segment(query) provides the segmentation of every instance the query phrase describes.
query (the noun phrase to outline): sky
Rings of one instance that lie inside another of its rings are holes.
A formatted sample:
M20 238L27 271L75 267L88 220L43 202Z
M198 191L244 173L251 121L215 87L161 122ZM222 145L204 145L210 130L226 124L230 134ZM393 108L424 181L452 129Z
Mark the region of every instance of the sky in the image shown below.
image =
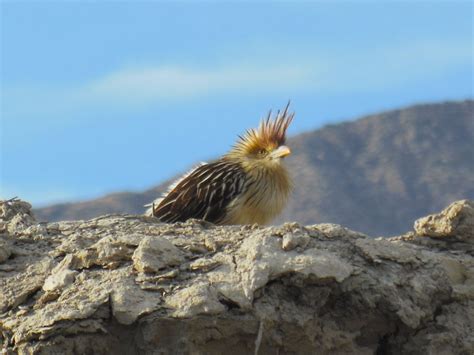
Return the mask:
M364 115L420 103L473 98L473 3L469 1L242 2L62 1L1 1L0 198L20 197L38 207L57 202L83 200L116 191L141 191L188 169L197 162L212 159L226 152L239 134L256 125L269 109L276 110L285 106L289 99L296 116L288 134L293 135Z

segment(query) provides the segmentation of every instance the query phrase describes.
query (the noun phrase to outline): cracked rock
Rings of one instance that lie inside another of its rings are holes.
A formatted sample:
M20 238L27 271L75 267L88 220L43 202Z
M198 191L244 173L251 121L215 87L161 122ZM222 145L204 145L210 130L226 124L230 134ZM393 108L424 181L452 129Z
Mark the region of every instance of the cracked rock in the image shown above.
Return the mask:
M458 201L439 214L420 219L416 225L416 232L396 237L375 239L334 224L306 226L290 223L280 226L214 226L196 221L172 224L159 223L155 218L126 215L108 215L90 220L36 224L27 203L16 199L0 205L0 300L0 349L4 354L157 354L250 354L474 354L474 258L472 244L472 201Z
M160 270L169 266L175 266L181 264L184 260L184 258L181 251L166 239L154 236L146 236L140 243L138 247L135 251L132 257L135 269L141 272L157 272Z

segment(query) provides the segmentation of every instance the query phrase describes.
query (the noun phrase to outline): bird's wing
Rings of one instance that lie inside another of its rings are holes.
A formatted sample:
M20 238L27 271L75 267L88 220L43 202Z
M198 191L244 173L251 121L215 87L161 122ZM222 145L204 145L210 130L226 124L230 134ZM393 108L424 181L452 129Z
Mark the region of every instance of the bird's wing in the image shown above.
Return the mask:
M164 222L171 223L179 221L184 221L191 218L202 219L213 223L217 223L225 217L226 212L226 208L232 200L236 198L244 189L246 182L246 175L241 166L237 163L226 160L219 160L219 161L203 165L197 168L177 184L154 208L153 215L157 217Z
M202 166L209 164L205 162L202 162L192 168L175 180L170 184L165 192L159 197L150 203L144 205L144 207L148 207L147 212L146 210L145 215L149 216L153 216L153 208L156 208L156 206L159 206L163 199L180 183L197 169Z

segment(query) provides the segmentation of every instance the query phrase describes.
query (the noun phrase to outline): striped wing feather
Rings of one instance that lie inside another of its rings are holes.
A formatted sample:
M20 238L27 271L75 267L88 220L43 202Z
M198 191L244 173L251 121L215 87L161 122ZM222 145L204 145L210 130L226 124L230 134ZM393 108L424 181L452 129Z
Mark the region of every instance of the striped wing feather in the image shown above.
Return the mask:
M157 217L164 222L171 223L180 221L184 221L191 218L202 219L217 224L225 217L226 209L230 202L236 198L245 189L246 175L240 165L237 163L225 160L218 160L220 161L203 165L197 168L182 180L160 201L159 205L154 208L153 215Z

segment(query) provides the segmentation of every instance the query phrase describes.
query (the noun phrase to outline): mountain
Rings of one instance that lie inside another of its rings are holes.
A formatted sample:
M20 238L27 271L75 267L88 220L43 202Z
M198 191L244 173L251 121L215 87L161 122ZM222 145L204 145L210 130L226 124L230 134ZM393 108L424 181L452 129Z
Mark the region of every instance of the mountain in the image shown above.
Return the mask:
M289 141L293 154L288 158L287 163L295 182L294 194L286 210L276 222L295 221L305 224L324 223L337 223L371 235L395 235L409 230L414 219L433 212L456 200L474 197L474 100L419 105L369 116L354 121L333 125L292 137ZM38 219L53 221L58 220L84 219L107 213L143 213L143 205L153 200L166 188L167 183L141 193L116 193L91 201L55 205L34 210Z

